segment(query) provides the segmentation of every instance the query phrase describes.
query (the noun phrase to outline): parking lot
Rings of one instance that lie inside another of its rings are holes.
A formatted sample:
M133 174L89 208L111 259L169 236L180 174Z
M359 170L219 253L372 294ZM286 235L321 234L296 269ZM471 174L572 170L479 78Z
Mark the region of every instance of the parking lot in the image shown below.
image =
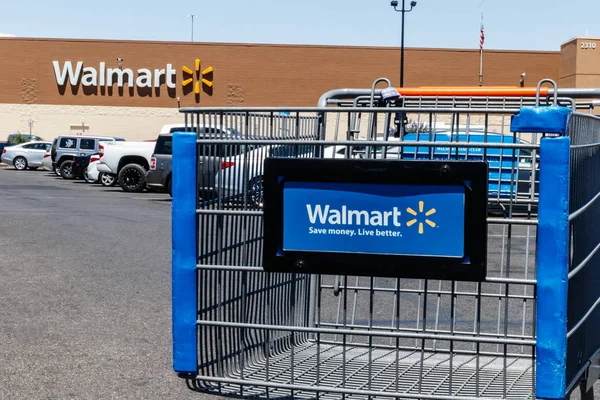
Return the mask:
M82 181L68 181L46 171L17 171L0 163L0 269L2 276L0 285L0 399L197 399L203 397L189 391L171 369L171 294L170 251L171 243L170 196L162 193L125 193L120 188L86 184Z
M118 188L67 180L45 171L17 171L0 163L0 216L2 223L0 266L3 278L0 282L0 299L4 306L0 312L0 358L9 362L0 363L0 399L198 399L206 396L189 391L172 370L171 339L171 199L167 193L128 193ZM499 235L492 234L490 244L500 250ZM523 235L520 231L515 236L515 247L522 246ZM570 398L580 399L577 392Z

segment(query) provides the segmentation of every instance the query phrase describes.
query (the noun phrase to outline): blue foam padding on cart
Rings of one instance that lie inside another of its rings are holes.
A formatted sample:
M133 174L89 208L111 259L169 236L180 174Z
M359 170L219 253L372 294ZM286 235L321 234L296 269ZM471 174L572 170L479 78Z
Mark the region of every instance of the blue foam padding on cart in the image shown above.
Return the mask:
M572 112L571 108L556 106L536 106L534 107L522 107L518 113L512 116L510 130L514 133L519 132L542 133L554 133L563 135L567 135L568 125Z
M569 218L570 140L567 136L541 139L540 156L540 163L544 176L550 179L540 179L540 188L538 218L537 270L536 360L536 399L563 399L566 391L567 299L569 250Z
M197 238L198 234L196 220L196 192L197 182L196 175L197 157L196 134L191 132L174 132L173 137L172 187L172 312L173 366L174 370L179 373L197 373L197 269Z

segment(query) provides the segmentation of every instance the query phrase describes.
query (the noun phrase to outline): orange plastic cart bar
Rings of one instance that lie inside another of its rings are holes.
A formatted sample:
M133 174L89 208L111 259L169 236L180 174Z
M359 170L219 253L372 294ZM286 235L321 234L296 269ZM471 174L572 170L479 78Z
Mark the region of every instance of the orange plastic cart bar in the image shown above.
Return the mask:
M406 96L461 96L484 97L535 97L537 93L537 87L480 87L427 87L405 88L396 88L401 95ZM548 96L549 88L543 86L540 90L540 97Z

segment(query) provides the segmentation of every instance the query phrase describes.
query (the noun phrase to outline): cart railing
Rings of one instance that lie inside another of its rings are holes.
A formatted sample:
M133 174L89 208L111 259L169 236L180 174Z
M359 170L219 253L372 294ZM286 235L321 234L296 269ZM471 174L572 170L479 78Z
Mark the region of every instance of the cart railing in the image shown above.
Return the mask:
M600 257L597 252L600 247L600 230L596 222L600 216L600 180L597 173L600 163L600 118L593 115L569 112L563 108L524 109L514 124L514 130L543 131L556 134L541 139L541 176L552 176L551 180L541 178L540 188L538 238L537 283L538 306L537 315L537 378L545 385L538 385L536 396L543 398L559 399L565 397L579 382L589 390L598 377L600 338L597 333L600 322ZM553 298L555 301L541 302L542 298Z
M597 333L600 329L600 296L598 290L600 286L600 256L598 252L600 245L600 230L596 221L600 220L600 182L597 172L600 167L600 117L575 113L571 119L569 128L570 148L570 170L569 217L570 239L567 310L567 384L571 387L580 379L587 379L587 388L591 387L600 374L600 337Z

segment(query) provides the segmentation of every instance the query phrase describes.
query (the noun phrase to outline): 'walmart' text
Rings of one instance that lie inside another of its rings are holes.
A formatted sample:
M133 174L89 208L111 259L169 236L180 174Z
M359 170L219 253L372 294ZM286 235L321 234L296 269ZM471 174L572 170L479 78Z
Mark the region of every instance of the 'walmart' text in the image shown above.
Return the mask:
M318 219L320 224L341 225L390 226L390 218L393 225L400 228L401 224L400 219L401 213L396 206L390 211L372 211L347 209L347 206L342 206L340 210L330 208L330 205L321 206L317 204L313 208L310 204L306 204L308 215L311 224L316 224Z

